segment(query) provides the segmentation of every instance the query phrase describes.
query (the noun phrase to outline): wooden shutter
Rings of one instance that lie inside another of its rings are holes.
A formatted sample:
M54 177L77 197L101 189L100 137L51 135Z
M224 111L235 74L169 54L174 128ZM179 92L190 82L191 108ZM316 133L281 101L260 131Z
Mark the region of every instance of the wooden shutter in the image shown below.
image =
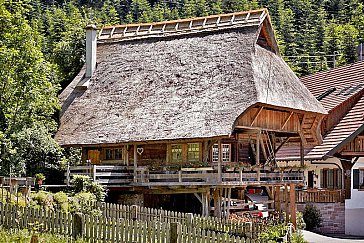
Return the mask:
M358 169L354 169L353 172L353 189L359 189L359 171Z

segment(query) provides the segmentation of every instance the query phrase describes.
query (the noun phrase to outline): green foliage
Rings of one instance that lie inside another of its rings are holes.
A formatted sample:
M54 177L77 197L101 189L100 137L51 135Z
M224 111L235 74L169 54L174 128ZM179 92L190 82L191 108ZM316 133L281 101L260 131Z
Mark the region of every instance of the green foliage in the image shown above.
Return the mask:
M322 222L322 217L320 212L318 208L311 204L306 204L303 214L303 219L305 222L307 231L308 230L312 230L315 228L320 226Z
M74 175L71 181L72 186L73 184L73 189L75 193L88 192L93 194L97 200L98 201L103 202L105 199L107 193L105 187L98 183L91 180L90 177L82 175Z
M269 243L280 242L282 241L282 236L283 238L286 233L286 225L284 224L279 224L275 225L269 225L265 231L260 233L258 237L260 241Z
M36 175L34 176L37 181L39 180L43 180L41 181L45 180L45 177L43 173L36 173L38 174L34 174Z
M302 233L299 231L294 233L293 232L291 239L291 241L289 242L294 243L307 243L309 242L305 240Z
M52 209L53 208L53 204L54 202L52 193L51 193L44 191L38 191L37 193L31 194L32 200L37 203L35 204L38 205Z
M4 229L0 228L0 243L19 242L29 242L31 241L32 231L26 229L22 230L12 230ZM73 240L69 237L60 235L45 233L41 233L43 234L36 234L39 235L39 242L54 243L66 243L70 242L79 243L85 243L88 241L84 241L80 239L74 240Z

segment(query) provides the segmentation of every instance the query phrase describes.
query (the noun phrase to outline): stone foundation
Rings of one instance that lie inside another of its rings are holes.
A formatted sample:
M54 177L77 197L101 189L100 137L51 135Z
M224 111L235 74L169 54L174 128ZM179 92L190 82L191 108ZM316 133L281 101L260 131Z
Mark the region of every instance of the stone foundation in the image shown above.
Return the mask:
M327 234L344 234L345 232L345 203L310 203L319 209L321 213L322 217L322 222L321 227L319 227L316 231L320 233ZM305 203L299 203L301 204L297 204L297 211L303 212L305 207Z

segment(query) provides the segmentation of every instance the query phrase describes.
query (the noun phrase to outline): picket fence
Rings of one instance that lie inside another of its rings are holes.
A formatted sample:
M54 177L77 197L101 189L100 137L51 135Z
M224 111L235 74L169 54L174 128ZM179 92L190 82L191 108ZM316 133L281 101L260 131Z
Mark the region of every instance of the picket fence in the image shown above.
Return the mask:
M179 223L182 225L192 226L194 228L226 233L246 238L257 238L260 232L264 230L268 224L268 220L261 222L255 221L254 218L249 219L249 222L241 222L228 219L208 216L208 217L190 213L184 213L171 211L160 209L155 209L133 205L131 206L118 204L103 203L96 205L101 211L103 216L108 218L136 220L143 221L156 221L164 223Z
M61 212L53 210L48 210L41 208L19 207L15 205L5 204L0 204L0 224L6 228L36 228L40 231L82 238L94 242L156 243L201 243L214 242L225 243L229 242L234 243L256 243L258 241L249 237L242 237L234 235L231 230L228 234L225 227L224 231L212 230L206 230L204 224L200 227L196 227L197 223L191 224L190 225L178 222L163 222L156 220L137 220L122 218L99 216L85 215L78 213L74 214Z

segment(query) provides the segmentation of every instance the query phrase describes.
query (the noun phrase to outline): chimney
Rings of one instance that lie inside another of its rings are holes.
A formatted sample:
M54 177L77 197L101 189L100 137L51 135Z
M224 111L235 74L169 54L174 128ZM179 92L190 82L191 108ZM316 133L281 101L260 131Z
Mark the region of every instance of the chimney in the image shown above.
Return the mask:
M96 61L97 41L97 37L96 39L97 33L97 29L95 25L92 24L87 26L86 27L86 72L85 77L90 79L96 67Z

